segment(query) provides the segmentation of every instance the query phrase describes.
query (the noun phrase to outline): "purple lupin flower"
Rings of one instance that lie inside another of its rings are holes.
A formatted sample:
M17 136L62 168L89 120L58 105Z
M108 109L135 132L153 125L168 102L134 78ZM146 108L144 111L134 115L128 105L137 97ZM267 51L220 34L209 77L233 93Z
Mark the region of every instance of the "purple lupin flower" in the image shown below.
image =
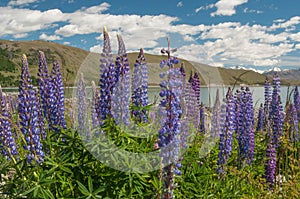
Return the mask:
M294 105L295 104L289 104L288 108L287 109L286 120L288 124L291 124L288 126L289 138L291 142L298 141L299 139L298 121L298 117L296 109Z
M3 156L4 156L9 160L14 156L18 155L17 145L16 144L15 139L13 135L12 130L11 116L7 109L5 96L4 98L2 91L1 86L0 87L0 150Z
M296 86L294 92L294 105L296 109L298 118L298 122L300 119L300 95L298 90L298 86Z
M265 165L265 177L267 182L270 187L274 187L273 186L275 182L276 164L276 147L273 145L272 140L273 139L269 139L268 146L267 144L266 157L267 159Z
M101 124L107 117L111 117L112 116L111 111L111 105L112 95L113 89L118 80L118 76L116 74L111 47L109 36L106 27L104 27L103 31L104 39L103 52L102 50L101 56L100 63L101 61L100 68L101 77L100 80L100 99L98 111L98 117Z
M234 97L233 97L231 88L229 87L226 95L225 104L222 105L221 109L222 113L221 117L223 117L224 122L221 127L221 132L220 136L218 162L219 167L217 172L221 173L224 171L224 167L231 154L232 148L233 137L233 133L236 127L235 126L235 108Z
M186 111L185 115L186 114L188 121L193 122L195 130L196 129L198 129L200 122L200 108L198 99L197 101L197 96L195 91L192 86L193 80L192 72L191 74L188 83L186 84L185 95Z
M26 142L26 146L23 148L28 151L27 157L27 161L30 163L33 161L37 163L41 163L44 157L44 153L42 149L42 145L40 141L40 132L39 125L38 112L36 104L36 95L31 83L32 81L30 77L26 55L22 55L22 69L20 81L18 100L19 105L18 106L18 110L20 121L20 130L24 135Z
M273 78L273 92L272 96L271 109L269 115L269 119L271 123L272 131L272 137L274 146L277 148L279 144L280 137L282 136L282 132L284 116L283 109L281 101L280 92L280 80L278 74L275 74Z
M144 110L142 108L148 105L148 69L146 61L143 50L141 47L138 57L135 64L134 63L134 68L132 78L132 88L131 86L132 92L132 102L135 107L139 107L138 109L138 110L132 110L132 114L135 119L139 122L144 122L145 124L148 120L148 111ZM143 110L139 109L140 108Z
M219 89L217 89L216 93L216 97L212 112L211 129L211 136L214 137L216 136L219 137L221 133L221 119L220 115L221 113L221 106L219 94Z
M160 66L164 67L166 65L168 66L168 70L166 74L160 76L162 77L166 76L168 80L163 80L160 85L161 89L160 95L163 99L161 101L160 105L164 110L164 116L161 129L159 131L159 139L158 143L161 150L161 154L162 160L163 165L169 165L164 167L162 172L163 186L163 198L169 199L172 198L174 186L174 174L180 175L181 173L179 169L182 166L179 162L179 154L181 149L182 143L180 139L180 134L181 124L180 119L182 112L180 105L180 99L182 92L182 81L180 69L173 66L179 62L176 58L170 56L171 51L170 46L169 37L168 39L168 50L162 49L161 52L168 55L168 60L162 61Z
M261 102L258 113L257 126L256 131L262 131L263 129L264 117L265 117L263 104Z
M52 90L52 85L50 76L48 72L48 68L45 55L44 56L44 52L40 51L39 52L39 57L38 80L39 93L41 102L41 106L43 115L46 119L48 123L48 126L51 127L52 125L50 117L51 117L51 111L50 107L54 102L52 98L53 98L53 94L54 94Z
M248 86L245 90L242 86L241 91L237 91L235 98L236 110L236 131L239 147L239 159L240 163L244 164L246 160L246 162L250 165L254 156L254 144L255 146L254 139L254 113L252 95Z
M247 101L246 106L247 107L245 112L246 122L246 129L248 140L248 152L246 158L247 156L247 163L250 164L251 164L254 158L255 139L254 128L254 114L253 101L252 94L249 88L250 87L246 87L246 97Z
M82 136L86 135L88 140L90 136L88 132L86 132L86 118L87 114L86 99L85 83L84 80L83 73L81 73L80 76L80 78L77 84L77 92L78 116L78 130L80 135Z
M66 129L65 111L64 98L64 88L61 71L60 70L60 65L58 61L55 61L53 65L51 78L51 82L53 87L55 99L55 106L52 107L56 109L57 110L52 112L52 118L53 124L51 125ZM53 113L55 112L56 114L54 115Z
M118 124L128 125L130 116L129 110L130 100L130 69L128 60L126 52L125 45L121 36L122 35L117 35L119 47L118 55L116 59L115 66L116 64L116 74L118 81L114 87L113 90L111 100L112 98L111 105L112 103L111 109L112 115L114 119L117 123Z
M195 72L193 77L192 80L193 80L192 83L192 87L195 92L196 97L197 99L197 101L200 105L200 78L197 72Z
M47 136L46 133L44 119L42 112L42 110L41 106L39 93L37 89L35 91L36 105L38 114L37 118L38 116L38 121L40 132L42 139L46 139Z
M96 87L96 85L94 81L91 82L92 86L92 97L91 110L92 124L93 128L97 128L98 127L100 123L97 115L97 104L99 101L99 93Z
M201 102L200 107L200 130L199 128L200 132L206 133L204 132L206 132L205 125L205 107L203 103L204 102Z
M265 100L264 103L264 123L263 128L266 129L264 128L269 128L270 123L269 120L269 116L271 109L272 95L271 84L267 76L266 78L264 88L265 88L264 95Z

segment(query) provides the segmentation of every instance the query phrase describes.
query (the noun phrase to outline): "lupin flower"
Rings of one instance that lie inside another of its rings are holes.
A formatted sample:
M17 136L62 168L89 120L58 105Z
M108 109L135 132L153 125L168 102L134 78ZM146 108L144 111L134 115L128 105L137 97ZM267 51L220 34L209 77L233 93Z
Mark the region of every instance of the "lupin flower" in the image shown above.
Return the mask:
M54 61L56 62L53 65L52 72L51 81L53 88L55 97L54 97L56 101L55 102L55 106L52 107L56 109L56 110L52 112L51 117L52 115L53 126L57 126L61 128L66 128L65 112L64 99L64 88L61 71L60 70L60 65L58 61ZM57 112L56 113L54 116L53 112Z
M188 121L193 122L195 130L196 129L198 129L200 122L200 108L198 99L197 101L197 96L195 91L192 86L194 79L193 81L193 76L191 72L190 77L188 83L186 84L185 95L186 110L186 114Z
M100 79L100 98L99 107L97 108L98 112L98 117L101 124L107 117L111 117L112 116L111 111L111 105L112 95L113 89L118 80L118 76L116 74L111 47L109 36L106 27L104 27L103 31L104 39L104 43L103 50L101 54L100 65L101 78Z
M269 116L271 109L272 95L271 84L267 76L265 81L264 88L265 88L264 95L265 100L264 105L264 123L263 128L269 128Z
M233 133L236 127L235 126L235 108L234 97L233 97L231 88L228 88L227 94L226 95L225 104L222 105L221 109L222 113L221 117L223 117L224 122L221 127L221 132L220 136L218 162L219 167L218 169L218 173L222 173L224 171L224 167L231 154L232 148L233 137Z
M300 119L300 95L298 90L298 86L296 86L294 92L294 104L297 112L298 118L299 121Z
M135 64L134 63L134 68L132 78L132 102L135 107L139 107L142 109L146 106L148 105L148 68L144 54L143 50L141 47L138 57ZM148 112L145 110L133 110L132 113L133 117L138 120L137 121L146 123L148 120L147 116Z
M219 94L219 89L217 89L216 93L216 97L212 112L211 129L211 137L215 137L215 136L219 137L221 133L221 116L220 118L221 110L221 106Z
M273 139L269 139L269 142L267 146L266 155L266 160L267 158L265 165L265 177L267 182L270 187L274 187L273 186L275 182L276 164L276 147L273 145L272 140Z
M44 119L42 112L41 104L40 102L40 98L38 90L35 90L35 94L37 110L38 114L38 121L40 132L42 139L46 139L47 136L46 133Z
M200 105L200 78L197 72L195 72L193 77L192 80L193 80L192 83L192 87L195 92L196 97L197 99L197 101Z
M50 128L51 124L51 119L50 121L51 114L50 105L54 103L53 98L52 100L54 93L52 88L52 84L50 76L48 72L48 68L45 55L44 56L44 52L40 51L39 52L39 57L38 80L38 84L40 97L42 110L43 110L43 115L46 119Z
M5 96L4 98L2 91L1 86L0 87L0 150L3 156L7 156L6 157L9 161L11 158L12 157L18 155L18 152L16 143L13 135L11 125L12 127L11 120L11 116L7 109Z
M99 93L96 87L96 85L94 81L91 82L92 86L92 95L91 112L92 124L93 128L97 128L99 125L100 124L99 121L97 114L97 104L99 101Z
M256 131L261 131L263 130L264 116L265 115L264 112L264 108L262 103L261 103L258 113L257 126Z
M236 131L239 147L239 159L242 164L245 161L250 164L251 164L252 160L254 156L254 113L252 95L248 86L246 90L242 86L241 91L237 91L235 98L236 112Z
M289 105L287 109L286 120L289 125L288 131L289 133L289 138L291 142L296 141L300 140L299 139L298 121L298 117L296 109L294 105L295 104L289 104Z
M162 49L162 53L167 53L168 57L168 60L162 61L160 66L164 67L166 65L168 66L168 70L166 74L161 76L166 76L168 80L163 80L160 85L161 89L160 95L163 99L161 101L160 105L163 109L164 107L165 117L162 122L162 127L159 131L159 141L158 143L161 150L161 154L162 160L163 165L168 165L163 168L162 178L163 180L163 197L167 199L171 199L174 187L173 181L174 177L174 173L180 175L181 173L179 169L182 166L179 162L179 158L180 148L182 144L180 140L180 136L181 124L180 119L182 112L180 105L180 99L182 92L182 81L180 69L173 66L179 61L175 58L171 58L170 55L171 51L169 45L169 37L168 40L168 50Z
M117 82L113 89L112 95L111 108L112 115L114 119L117 123L118 124L128 125L130 116L129 110L130 100L130 69L128 60L126 52L125 45L121 36L117 35L119 47L118 55L116 59L115 66L116 64L116 77L118 81Z
M88 140L89 138L89 133L86 132L86 118L87 114L86 99L85 83L84 80L83 73L81 73L80 76L80 78L77 84L77 97L78 103L77 101L78 107L78 130L80 135L83 136L84 136L85 133L87 137Z
M282 136L282 132L284 116L283 109L281 101L280 92L280 80L277 74L275 74L273 78L273 92L272 96L271 109L269 115L269 119L271 123L272 133L272 137L274 146L277 148L279 144L280 137Z
M205 125L205 107L203 103L204 102L201 102L200 107L200 130L199 128L200 132L206 133L204 132L206 132Z
M36 103L36 95L31 83L32 81L29 72L27 59L25 55L23 55L22 60L22 69L20 83L18 99L19 104L18 106L18 110L20 121L20 130L24 135L26 142L26 146L24 146L25 150L28 150L27 161L31 163L33 161L37 163L42 162L44 157L44 153L42 149L42 145L40 141L40 132L37 106Z

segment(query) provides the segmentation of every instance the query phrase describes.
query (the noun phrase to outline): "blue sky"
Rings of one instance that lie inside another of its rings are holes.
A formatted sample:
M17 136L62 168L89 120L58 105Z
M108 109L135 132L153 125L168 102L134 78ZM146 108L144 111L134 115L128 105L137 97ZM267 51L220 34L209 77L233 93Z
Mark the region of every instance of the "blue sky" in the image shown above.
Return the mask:
M290 0L239 0L175 1L171 0L167 1L155 0L149 1L131 0L123 1L117 0L107 1L85 0L63 0L59 1L41 0L0 0L0 38L11 40L46 40L77 47L96 52L100 52L102 48L102 28L106 25L111 37L113 49L117 50L116 34L121 34L126 45L128 51L136 51L142 47L149 53L158 54L161 48L167 46L166 37L171 37L171 47L178 48L176 56L211 65L228 67L239 66L261 70L266 70L276 67L283 69L294 68L300 68L300 1Z

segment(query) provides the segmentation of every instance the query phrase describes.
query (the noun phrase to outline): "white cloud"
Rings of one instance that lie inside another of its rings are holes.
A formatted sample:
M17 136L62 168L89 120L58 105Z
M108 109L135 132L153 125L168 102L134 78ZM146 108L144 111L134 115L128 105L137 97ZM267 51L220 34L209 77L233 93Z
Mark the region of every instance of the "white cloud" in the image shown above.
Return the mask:
M55 40L60 40L63 39L59 36L55 35L48 35L44 33L42 33L39 37L39 39L44 40L54 41Z
M0 19L1 17L0 26L0 36L11 34L13 35L17 34L26 33L47 28L50 24L61 21L65 21L64 16L64 15L61 11L57 9L53 9L42 12L42 11L26 9L19 9L8 7L0 7Z
M300 32L298 32L294 34L290 34L289 37L290 37L292 41L299 42L300 42Z
M111 5L105 2L103 3L102 4L90 7L84 10L85 12L91 14L102 13L104 11L108 10L108 9L110 6Z
M208 4L210 5L202 6L200 7L195 9L196 14L197 13L201 11L202 10L207 10L212 8L215 7L215 4Z
M246 8L242 11L245 13L251 13L262 14L263 12L264 11L258 10Z
M221 15L228 16L234 15L236 12L235 8L238 6L248 2L248 0L219 0L215 5L215 6L217 9L217 11L212 13L211 12L211 16Z
M183 6L183 2L181 1L179 2L178 2L176 6L178 7L182 7Z
M275 30L280 28L288 30L290 29L291 30L295 29L295 25L296 25L300 24L300 16L295 16L293 17L288 20L284 22L285 21L279 21L279 23L276 23L276 22L268 29L272 30Z
M92 46L89 50L91 52L97 53L101 53L102 51L102 49L103 47L99 45L94 45L96 46Z
M38 2L38 0L13 0L9 2L8 5L10 6L14 6L27 5L31 3Z
M28 34L26 33L19 33L21 34L17 34L13 35L13 37L18 39L19 38L24 38L28 36Z

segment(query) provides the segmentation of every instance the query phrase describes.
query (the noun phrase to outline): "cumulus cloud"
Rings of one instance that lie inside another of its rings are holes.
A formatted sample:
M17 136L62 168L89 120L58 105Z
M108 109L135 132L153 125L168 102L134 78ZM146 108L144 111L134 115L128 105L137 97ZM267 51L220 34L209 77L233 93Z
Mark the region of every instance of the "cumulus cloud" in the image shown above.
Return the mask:
M63 39L59 36L55 35L48 35L44 33L42 33L39 37L39 39L44 40L52 41L56 40L60 40Z
M13 37L17 39L20 38L24 38L28 36L28 34L26 33L21 33L19 34L14 34Z
M8 7L0 7L0 15L1 19L0 24L0 36L11 34L13 35L18 34L26 33L47 28L49 25L55 22L64 21L64 15L61 11L57 9L53 9L45 11L32 10L28 9L19 9Z
M8 5L11 6L16 6L27 5L31 3L38 2L38 0L13 0L9 2Z
M236 12L235 8L238 6L248 2L248 0L219 0L215 5L215 6L217 9L217 11L212 13L211 12L211 16L221 15L228 16L234 15Z
M185 58L194 61L214 65L237 65L241 64L257 66L264 66L277 65L281 63L283 57L289 53L299 49L300 34L295 31L287 31L300 24L300 17L296 16L285 20L275 20L271 26L265 26L257 24L250 25L237 22L224 22L210 25L198 24L194 25L181 23L179 18L162 14L158 15L119 15L104 13L110 8L110 4L106 3L101 4L86 8L82 8L76 11L69 13L64 13L57 9L53 9L42 11L9 7L0 7L0 17L4 20L0 20L0 36L11 35L15 38L19 38L26 37L28 33L36 31L43 31L52 35L41 34L39 39L50 40L59 40L63 37L71 37L75 35L86 35L96 33L100 35L97 39L100 44L103 42L102 27L107 26L111 40L112 49L117 49L117 40L116 35L121 34L128 50L137 50L142 47L147 49L147 52L159 53L160 49L160 40L170 35L175 34L177 39L179 36L181 41L185 41L186 45L173 46L178 48L177 56ZM227 7L225 5L223 0L214 3L198 9L202 10L216 7L217 10L214 15L224 15L232 13L238 5L247 2L247 0L233 0L226 3ZM91 46L89 51L96 52L102 52L102 45ZM224 3L222 11L220 2ZM61 21L63 25L57 26ZM224 11L225 7L228 11Z

